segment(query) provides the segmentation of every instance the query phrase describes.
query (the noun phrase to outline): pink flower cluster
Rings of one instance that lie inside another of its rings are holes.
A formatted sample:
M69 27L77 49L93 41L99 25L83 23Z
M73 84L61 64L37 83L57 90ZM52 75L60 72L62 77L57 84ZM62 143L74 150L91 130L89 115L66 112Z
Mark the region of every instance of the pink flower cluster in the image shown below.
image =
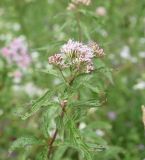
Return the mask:
M10 44L3 48L2 48L1 52L3 57L6 59L9 64L14 64L20 68L26 68L30 65L31 59L29 54L28 53L28 48L26 43L23 38L19 37L15 39L14 39Z
M89 6L91 2L91 0L72 0L69 4L67 8L69 10L74 10L80 5L82 5Z
M94 70L93 62L93 58L96 57L102 57L104 54L103 49L100 49L97 43L92 42L87 45L77 41L69 40L68 42L61 47L60 52L59 54L56 54L50 57L49 58L49 63L61 68L70 68L74 70L76 70L80 72L84 72L88 73Z

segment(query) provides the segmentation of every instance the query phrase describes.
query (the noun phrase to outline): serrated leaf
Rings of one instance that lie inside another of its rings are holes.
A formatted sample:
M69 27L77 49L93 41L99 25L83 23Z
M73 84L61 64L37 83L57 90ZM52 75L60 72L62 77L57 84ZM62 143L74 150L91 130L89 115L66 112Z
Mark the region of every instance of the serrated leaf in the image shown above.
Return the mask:
M69 139L67 141L67 145L65 141L65 145L71 146L72 147L76 149L82 153L83 157L85 157L86 160L92 160L92 156L90 150L89 152L89 147L87 145L83 140L79 131L75 126L73 121L71 120L70 119L67 123L67 130L69 135Z
M59 77L59 75L57 71L51 68L48 70L41 70L41 72L52 75L56 77Z
M30 111L27 112L23 115L21 115L21 118L24 120L28 118L38 111L41 107L47 105L51 105L51 103L49 101L50 97L52 93L49 89L46 93L37 100L33 102L32 101L32 106L30 110Z
M85 86L86 87L90 89L92 91L98 94L100 91L98 88L93 86L88 83L86 83Z
M97 107L101 106L101 104L98 100L94 99L90 100L82 100L73 102L72 101L69 105L73 107L79 107L77 106L81 107L81 106L89 108L87 107Z
M97 72L101 73L106 77L107 77L108 80L113 84L114 83L112 77L112 69L107 68L106 66L101 60L97 59L94 61L94 63L96 70L93 72L96 73L94 72L99 73Z
M25 147L29 145L33 145L38 144L36 145L40 144L39 145L44 143L40 140L39 140L35 137L21 137L19 138L15 141L13 143L10 148L10 152L14 151L16 148L20 148Z

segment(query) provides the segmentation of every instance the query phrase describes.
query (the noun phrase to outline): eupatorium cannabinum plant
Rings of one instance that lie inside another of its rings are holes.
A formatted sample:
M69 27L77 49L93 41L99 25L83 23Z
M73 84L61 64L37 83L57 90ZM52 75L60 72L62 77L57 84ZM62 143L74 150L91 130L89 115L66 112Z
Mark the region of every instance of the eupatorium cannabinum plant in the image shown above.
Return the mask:
M60 49L57 53L53 55L48 58L49 68L45 73L53 75L55 79L60 81L53 87L49 85L51 89L47 90L44 95L37 100L32 102L32 106L25 114L21 116L23 120L31 116L38 112L39 112L41 123L40 127L42 133L41 138L37 136L26 137L22 137L16 140L13 144L11 148L12 152L15 148L24 147L30 145L35 145L38 149L38 154L34 156L39 160L48 160L46 159L59 160L64 158L68 158L67 155L68 154L75 159L83 159L90 160L94 159L94 157L98 150L103 150L102 146L97 145L100 144L87 136L81 131L79 126L82 119L86 119L90 110L98 107L102 105L106 100L106 98L102 98L104 94L101 88L100 92L100 83L103 82L105 76L111 79L109 70L107 69L101 59L105 56L103 49L99 47L97 43L92 41L87 43L82 43L82 37L81 28L78 17L77 21L79 41L70 40L60 47ZM82 1L72 1L72 5L76 5L75 6L77 10L81 4L85 5L89 5L91 1ZM87 131L89 136L89 130Z
M95 92L98 96L99 92L95 90L94 85L90 83L94 76L103 69L104 71L105 67L96 66L95 61L101 59L105 55L103 49L99 47L97 43L93 42L86 44L76 41L70 40L61 47L59 53L53 55L49 57L48 61L52 68L48 70L48 73L53 75L58 78L59 78L60 82L53 90L49 90L41 97L37 100L33 102L32 107L22 118L25 119L31 116L36 112L42 108L42 122L41 126L43 134L43 138L39 139L39 137L23 137L15 141L11 148L12 150L16 148L34 144L42 147L42 154L37 157L41 156L45 159L53 159L53 156L58 149L63 147L67 152L67 148L71 147L77 149L80 155L88 160L93 158L94 151L100 149L98 145L93 144L94 142L85 141L85 137L82 136L80 131L78 127L82 117L86 116L89 108L101 106L105 102L98 99L100 98L94 98L87 96L83 97L83 88L87 88L91 91Z

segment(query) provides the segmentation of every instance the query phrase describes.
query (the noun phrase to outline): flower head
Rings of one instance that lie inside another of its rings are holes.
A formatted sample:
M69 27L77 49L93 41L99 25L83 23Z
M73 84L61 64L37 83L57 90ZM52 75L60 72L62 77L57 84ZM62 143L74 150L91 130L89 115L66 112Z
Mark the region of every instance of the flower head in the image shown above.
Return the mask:
M82 5L89 6L91 2L91 0L72 0L70 4L69 2L69 6L68 4L67 10L74 10L80 5Z
M89 45L91 49L92 47L94 54L95 52L95 56L99 57L103 57L105 54L103 49L99 47L99 45L95 42L90 42Z
M88 73L94 70L93 62L93 58L96 57L100 57L105 53L99 47L96 43L92 43L94 44L93 46L89 44L90 45L81 43L83 42L74 41L70 39L69 41L60 48L60 53L58 54L52 55L54 56L49 57L49 63L59 67L62 68L68 68L70 67L74 69L72 70L76 70L80 72L84 72Z
M56 54L53 56L49 57L49 59L48 59L50 64L59 65L63 64L62 63L62 61L63 59L61 54Z
M23 38L19 37L15 39L10 42L6 47L2 48L1 53L2 51L2 55L8 62L8 63L12 64L16 64L18 67L23 68L27 68L29 65L31 61L31 59L28 53L28 48L27 44L24 40Z
M106 9L102 6L101 6L97 8L96 9L96 14L99 16L105 16L107 13Z

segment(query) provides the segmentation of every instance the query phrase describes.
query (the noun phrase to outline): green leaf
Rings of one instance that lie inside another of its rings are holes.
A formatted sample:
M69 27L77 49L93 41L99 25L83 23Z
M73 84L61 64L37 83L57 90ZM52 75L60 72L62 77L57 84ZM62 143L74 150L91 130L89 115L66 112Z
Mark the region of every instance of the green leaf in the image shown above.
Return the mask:
M67 144L65 141L65 145L67 145L76 149L82 153L83 157L85 157L86 160L92 160L92 156L88 146L83 140L81 135L79 131L75 126L74 122L70 119L67 123L67 129L69 137L68 136Z
M98 73L102 73L104 76L105 77L113 84L114 83L112 77L112 69L107 68L105 64L99 59L96 59L94 62L95 68L96 68L94 72L95 74L95 72Z
M59 147L55 152L53 158L53 160L61 160L64 154L68 147L69 146L66 146L62 144L63 145Z
M83 107L88 108L93 107L97 107L101 106L101 104L98 100L94 99L90 100L83 100L75 101L74 103L74 101L69 104L69 105L73 107L77 107L77 108L82 106Z
M50 98L52 94L52 93L49 89L44 95L37 100L32 103L32 107L31 107L30 111L27 112L23 115L21 115L21 118L24 120L31 116L39 110L42 106L46 106L51 105Z
M48 158L47 159L48 151L48 147L44 147L40 149L42 150L36 155L36 160L47 160Z
M100 89L99 91L98 87L95 87L91 85L88 83L86 83L85 86L86 87L90 89L92 91L98 94L99 92L100 94Z
M124 151L121 147L115 146L109 146L104 155L104 158L110 158L114 157L120 153L124 153Z
M42 115L41 124L41 129L45 137L48 138L49 134L49 129L50 131L53 126L53 121L55 117L56 115L57 117L57 109L54 107L50 107L46 110L45 111ZM52 115L54 115L53 119L52 116Z
M36 145L40 144L39 145L44 143L40 140L39 140L35 137L21 137L19 138L15 141L13 143L10 148L10 152L14 151L16 148L20 148L25 147L29 145L33 145L38 144Z
M59 77L60 76L57 71L52 68L48 69L50 70L41 70L41 72L52 75L56 77Z

